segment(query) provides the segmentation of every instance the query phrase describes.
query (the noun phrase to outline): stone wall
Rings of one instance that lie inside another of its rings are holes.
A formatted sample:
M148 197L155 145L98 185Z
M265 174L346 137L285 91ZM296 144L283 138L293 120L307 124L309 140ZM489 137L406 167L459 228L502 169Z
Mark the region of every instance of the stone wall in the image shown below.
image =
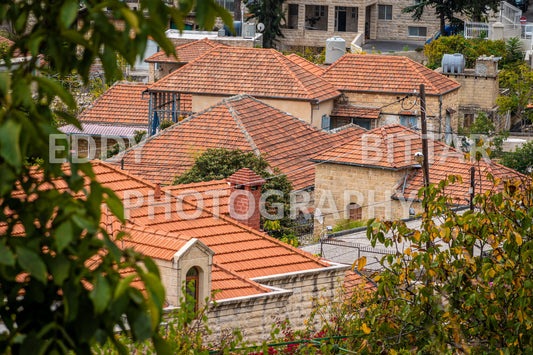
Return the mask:
M403 104L399 102L389 105L405 96L404 94L384 93L354 92L343 92L350 104L364 106L379 107L383 107L380 118L380 125L400 124L400 112L404 115L413 115L418 116L417 123L417 127L421 129L420 114L420 100L415 101L416 97L412 96L406 99ZM427 95L426 100L428 130L430 134L434 134L436 139L440 131L444 136L446 119L447 109L451 110L450 117L452 130L457 133L458 123L457 115L458 105L458 89L441 96Z
M403 202L391 199L397 188L402 186L406 174L406 170L395 171L378 168L363 167L326 163L315 166L315 212L318 207L324 217L324 226L330 225L334 227L339 220L348 218L348 203L356 203L362 207L362 219L378 218L387 220L404 218L409 217L409 207L419 204L408 201ZM322 225L315 221L315 234L321 233ZM383 152L384 156L389 152Z
M324 114L329 115L332 113L334 99L323 102L318 105L311 105L310 101L285 99L273 99L260 97L257 99L283 112L288 113L313 125L318 128L321 128L321 118ZM200 112L218 103L225 98L230 96L215 95L192 95L192 112Z
M402 9L408 6L412 6L415 2L412 0L378 0L378 5L392 5L392 19L390 20L378 19L377 11L374 16L377 26L376 37L371 39L386 40L403 40L424 41L438 31L440 26L440 22L433 9L429 7L425 9L420 21L413 20L412 15L408 13L402 13ZM409 27L426 27L426 36L409 36Z
M345 265L339 265L335 267L298 272L276 276L271 276L253 279L259 283L273 288L273 291L269 294L218 301L218 304L210 309L208 315L208 324L213 333L208 340L215 342L222 333L238 328L242 331L245 340L258 343L270 339L270 333L273 325L278 321L289 320L292 329L297 330L305 329L305 322L309 317L315 303L313 300L319 298L334 301L344 277L345 271L350 267Z
M288 17L287 27L282 30L284 36L281 40L282 48L299 46L324 47L326 39L335 36L345 38L348 48L350 43L358 33L364 34L366 39L375 40L401 40L424 41L439 30L440 22L431 8L426 8L420 21L413 20L411 14L402 13L402 9L413 4L414 0L357 0L353 1L345 0L326 0L318 1L290 0L284 5L287 12L290 3L298 6L297 22L295 16ZM335 6L352 7L357 7L357 23L353 28L357 28L357 31L343 32L335 31ZM314 5L327 6L327 29L321 30L313 30L305 20L306 6ZM377 18L379 5L392 5L392 15L390 20ZM409 27L425 27L425 34L415 35L409 33Z

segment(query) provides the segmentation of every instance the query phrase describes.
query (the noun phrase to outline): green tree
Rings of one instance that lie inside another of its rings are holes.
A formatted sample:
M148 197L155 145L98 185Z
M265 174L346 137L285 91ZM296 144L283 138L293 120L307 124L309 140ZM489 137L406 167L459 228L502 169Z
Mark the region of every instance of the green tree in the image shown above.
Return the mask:
M499 73L500 87L502 88L509 89L507 93L498 97L496 101L499 107L499 112L504 114L509 110L516 119L516 120L526 122L525 110L529 103L533 102L533 73L526 63L521 63L523 64L513 67L509 67L503 70Z
M281 26L285 20L285 13L282 6L285 0L253 0L246 5L252 15L248 19L257 19L257 21L265 25L265 29L263 32L263 48L274 48L276 42L278 37L283 37L283 34L281 30Z
M412 14L413 19L420 20L423 15L426 8L433 8L440 21L440 30L441 34L446 35L445 27L447 22L453 25L457 23L456 15L464 15L478 21L486 14L486 8L496 11L498 9L500 1L494 0L423 0L417 2L413 5L403 8L402 12Z
M509 136L509 132L498 132L494 123L484 112L480 111L472 124L467 131L468 137L474 140L474 144L484 146L490 149L490 156L502 154L503 143ZM482 140L486 142L481 142Z
M223 148L211 148L196 157L193 166L182 174L174 178L173 184L183 184L204 181L217 180L226 178L243 168L248 168L254 171L258 175L267 180L266 184L262 188L263 192L269 190L282 192L282 196L274 195L269 197L266 201L267 206L280 203L283 204L284 216L278 223L266 223L271 226L267 231L276 238L281 238L285 235L291 234L292 222L289 215L290 207L290 193L292 186L286 175L280 174L276 169L272 169L266 159L262 156L258 156L253 152L244 152L238 149L230 150Z
M531 174L533 167L533 141L528 141L530 142L525 143L520 146L516 147L515 151L513 152L506 153L503 155L502 164L510 168L520 172L524 174Z
M458 177L451 176L438 184L430 186L425 201L428 211L422 214L420 228L410 228L404 221L370 222L367 234L373 246L388 246L397 252L381 258L382 272L370 276L376 287L372 291L363 286L348 291L350 298L337 303L323 304L313 314L315 320L320 317L320 325L334 340L343 339L336 347L364 354L388 353L393 354L415 353L420 354L524 354L533 352L533 337L531 330L533 319L533 309L531 301L533 294L532 272L533 268L533 187L530 180L493 181L500 186L505 186L502 192L495 189L475 197L475 210L462 212L452 209L453 201L444 194L451 184L460 182ZM362 271L366 263L366 259L362 258L353 263Z
M144 50L149 35L168 53L172 53L173 45L165 36L164 31L170 17L183 28L186 11L196 5L197 20L205 27L212 26L218 13L226 20L231 16L212 0L183 1L189 6L177 9L160 0L141 0L139 10L131 10L126 3L118 0L51 1L37 0L33 1L5 1L0 4L0 23L10 23L14 36L14 45L9 48L5 59L7 70L0 73L0 283L0 317L7 330L0 335L0 353L90 353L92 344L112 342L122 354L128 352L114 335L117 325L136 342L151 338L156 349L161 352L167 348L158 331L164 297L158 269L151 260L130 250L120 250L101 224L102 203L120 220L124 221L121 201L114 192L98 184L90 162L60 163L62 158L69 159L66 139L55 140L51 134L61 134L55 127L55 114L80 128L80 124L69 112L54 112L52 104L57 98L71 110L77 109L72 95L53 77L77 74L86 85L91 67L97 59L101 62L106 78L112 78L117 71L117 56L122 56L130 66ZM32 56L28 61L14 65L11 59L16 50ZM136 277L144 283L145 294L130 284ZM49 188L55 184L65 185L69 193ZM123 279L122 273L129 270L134 274ZM89 180L90 188L84 189L85 177ZM117 20L125 25L114 27ZM55 149L51 141L59 145Z
M434 69L440 67L443 55L447 53L460 53L464 55L467 68L473 68L477 58L483 55L489 56L493 55L496 57L507 57L506 44L504 41L499 40L495 41L478 38L468 39L458 35L456 36L440 37L428 44L424 48L424 52L428 58L428 67ZM500 64L504 64L503 60Z

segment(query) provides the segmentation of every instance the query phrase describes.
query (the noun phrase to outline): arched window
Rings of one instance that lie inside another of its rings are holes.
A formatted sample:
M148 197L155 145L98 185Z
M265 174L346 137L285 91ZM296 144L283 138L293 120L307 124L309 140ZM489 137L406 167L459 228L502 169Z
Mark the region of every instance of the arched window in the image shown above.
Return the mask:
M349 204L348 205L348 209L349 219L352 220L361 220L362 218L362 207L356 203L351 203Z
M186 275L186 291L188 295L194 298L195 302L195 308L196 310L198 306L199 290L199 272L197 268L193 267L188 270L188 271Z

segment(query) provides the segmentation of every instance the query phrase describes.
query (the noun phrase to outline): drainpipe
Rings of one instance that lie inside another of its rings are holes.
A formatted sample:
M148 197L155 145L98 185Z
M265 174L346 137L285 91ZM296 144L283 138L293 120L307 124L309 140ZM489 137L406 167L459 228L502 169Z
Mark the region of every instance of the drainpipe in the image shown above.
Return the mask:
M312 104L311 111L311 125L313 125L313 111L316 110L316 111L320 110L320 105L317 100L314 100L312 101L311 102L311 106ZM316 109L312 106L315 105L316 105ZM314 103L312 102L314 101Z
M442 95L439 95L439 136L438 140L440 141L441 139L442 117L442 106L443 102L442 99Z

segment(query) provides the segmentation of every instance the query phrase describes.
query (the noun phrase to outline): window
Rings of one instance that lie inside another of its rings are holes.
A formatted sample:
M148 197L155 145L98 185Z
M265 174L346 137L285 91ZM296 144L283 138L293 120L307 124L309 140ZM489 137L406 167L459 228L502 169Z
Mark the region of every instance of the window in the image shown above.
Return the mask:
M412 37L426 37L427 35L427 28L425 27L421 27L409 26L408 29L408 35Z
M342 32L358 32L358 7L353 7L335 6L335 31Z
M357 118L353 118L352 121L352 123L357 125L368 130L372 129L371 128L371 120L369 119Z
M305 30L315 30L328 31L328 6L316 5L305 5Z
M217 3L222 6L227 10L231 12L234 12L234 0L216 0Z
M324 114L322 117L321 128L324 130L330 130L331 128L331 122L330 117Z
M290 29L297 29L298 27L298 15L299 13L298 4L289 4L288 7L288 12L287 25L286 27Z
M354 221L361 220L362 218L362 207L356 203L351 203L349 204L348 205L348 211L349 219Z
M378 5L378 19L383 20L392 20L392 5Z
M195 302L195 309L197 309L199 297L199 291L198 293L199 285L199 273L197 268L195 267L191 267L193 268L190 268L186 275L186 289L187 295L188 295L194 298Z
M401 116L400 117L400 124L404 126L409 128L416 129L417 127L417 116L409 115L403 115Z

